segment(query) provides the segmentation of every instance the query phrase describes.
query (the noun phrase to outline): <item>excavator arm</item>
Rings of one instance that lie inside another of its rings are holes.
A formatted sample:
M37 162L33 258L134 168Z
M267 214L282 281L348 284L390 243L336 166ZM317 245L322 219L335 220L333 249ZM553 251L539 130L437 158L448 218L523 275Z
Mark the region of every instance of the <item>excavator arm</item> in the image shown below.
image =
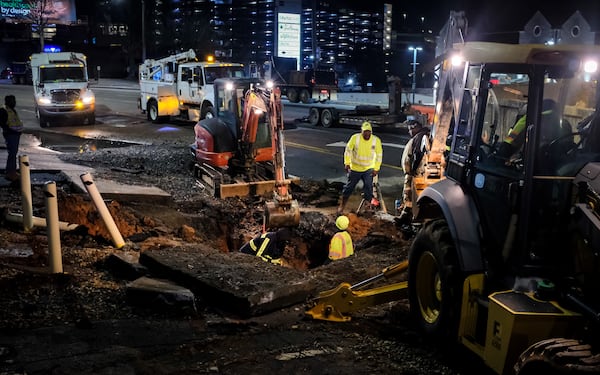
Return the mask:
M266 202L265 217L265 227L298 226L300 219L300 212L298 202L292 198L290 191L290 181L286 179L285 166L285 144L283 131L284 127L282 113L281 94L279 88L273 88L270 93L270 119L273 155L273 161L275 173L275 177L274 196L273 200Z
M260 88L255 88L248 90L244 98L244 106L242 118L242 133L240 145L240 158L249 166L254 165L254 148L261 117L266 113L268 117L267 121L270 130L273 155L272 159L274 168L275 180L273 192L274 197L272 201L267 201L264 218L264 228L273 228L291 226L298 226L300 218L300 212L298 202L292 199L290 192L290 181L286 179L285 166L285 145L283 131L284 127L280 92L279 88L264 89Z

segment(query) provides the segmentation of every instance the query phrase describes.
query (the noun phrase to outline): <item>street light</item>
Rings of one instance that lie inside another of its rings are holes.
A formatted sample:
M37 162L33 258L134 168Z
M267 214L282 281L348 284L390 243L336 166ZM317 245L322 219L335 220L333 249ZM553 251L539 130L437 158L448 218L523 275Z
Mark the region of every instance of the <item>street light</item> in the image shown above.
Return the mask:
M409 48L408 46L408 50L413 52L413 61L412 66L413 64L412 81L412 102L414 105L415 101L416 81L416 73L417 59L417 55L418 51L422 51L422 47L414 47L410 46Z

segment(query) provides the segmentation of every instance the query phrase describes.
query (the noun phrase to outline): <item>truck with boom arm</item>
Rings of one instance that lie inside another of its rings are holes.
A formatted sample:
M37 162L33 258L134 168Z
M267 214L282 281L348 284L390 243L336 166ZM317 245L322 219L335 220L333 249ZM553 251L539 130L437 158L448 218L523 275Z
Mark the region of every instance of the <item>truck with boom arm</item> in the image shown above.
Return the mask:
M172 117L187 121L196 121L213 116L214 98L213 83L216 78L237 77L245 77L244 65L236 63L227 63L211 61L198 61L195 52L191 50L159 59L147 59L139 67L140 96L138 106L142 112L147 114L148 121L160 122Z

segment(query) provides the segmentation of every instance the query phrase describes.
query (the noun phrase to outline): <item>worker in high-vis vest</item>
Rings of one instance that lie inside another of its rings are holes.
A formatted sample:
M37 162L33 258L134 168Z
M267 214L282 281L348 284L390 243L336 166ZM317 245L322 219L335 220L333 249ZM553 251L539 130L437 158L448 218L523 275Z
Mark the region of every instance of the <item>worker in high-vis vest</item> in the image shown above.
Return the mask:
M354 253L353 245L351 236L347 231L349 224L349 219L346 215L341 215L336 219L335 224L339 231L333 235L329 245L329 249L328 260L333 261L345 258L353 255Z
M21 136L24 126L15 109L16 105L16 99L14 95L7 95L5 98L5 105L0 108L0 125L5 141L8 154L6 163L5 176L6 180L14 181L18 180L20 177L17 171L17 155Z
M540 135L540 144L549 144L554 140L571 133L570 126L562 122L559 116L557 105L555 101L551 99L544 99L542 103L542 109L541 126L539 127ZM505 159L509 158L516 153L523 149L526 139L527 118L525 114L515 123L501 143L495 156Z
M274 232L266 232L254 238L241 247L239 251L243 253L256 256L267 262L275 264L281 264L281 258L283 255L285 248L286 242L291 239L291 232L287 227Z
M342 214L350 196L354 190L359 181L363 181L363 198L367 204L367 210L373 197L373 177L378 174L382 163L383 152L381 141L378 137L372 134L372 125L368 122L363 122L360 133L353 134L346 145L344 153L344 165L347 176L347 181L343 189L340 204L337 210L338 214Z

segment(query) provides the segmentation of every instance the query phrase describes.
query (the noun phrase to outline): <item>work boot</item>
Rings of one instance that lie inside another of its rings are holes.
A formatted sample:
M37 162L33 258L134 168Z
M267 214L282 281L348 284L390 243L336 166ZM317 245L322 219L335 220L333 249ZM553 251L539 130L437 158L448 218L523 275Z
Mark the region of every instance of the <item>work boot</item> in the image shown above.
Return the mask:
M406 225L410 224L410 223L412 219L412 211L410 207L404 207L401 212L400 216L394 219L395 223L399 226Z
M348 201L349 197L342 197L340 204L338 207L337 212L338 215L342 214Z

